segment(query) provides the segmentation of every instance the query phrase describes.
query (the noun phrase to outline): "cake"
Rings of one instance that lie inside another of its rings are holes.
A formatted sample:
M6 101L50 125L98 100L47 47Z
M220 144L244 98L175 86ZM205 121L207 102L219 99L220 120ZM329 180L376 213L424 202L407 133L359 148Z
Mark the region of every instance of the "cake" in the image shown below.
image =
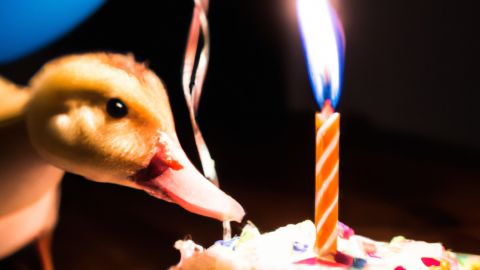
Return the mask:
M340 222L338 228L338 253L334 255L335 261L319 260L313 250L316 232L314 223L308 220L294 225L288 225L271 232L261 234L253 224L246 225L240 235L228 240L219 240L210 247L206 249L191 240L180 240L175 243L175 248L179 250L181 254L180 262L169 269L174 270L207 269L233 269L237 270L258 269L332 269L419 270L427 269L432 270L480 270L480 257L471 255L455 253L444 248L443 244L410 240L400 236L395 237L389 242L380 242L355 234L353 230Z

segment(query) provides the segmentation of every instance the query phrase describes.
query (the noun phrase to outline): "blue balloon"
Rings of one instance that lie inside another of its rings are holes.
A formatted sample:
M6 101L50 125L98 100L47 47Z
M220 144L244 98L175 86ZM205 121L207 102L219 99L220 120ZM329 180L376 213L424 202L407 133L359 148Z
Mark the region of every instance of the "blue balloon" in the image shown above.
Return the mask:
M0 64L10 62L35 51L45 46L69 31L84 20L101 6L106 0L0 0Z

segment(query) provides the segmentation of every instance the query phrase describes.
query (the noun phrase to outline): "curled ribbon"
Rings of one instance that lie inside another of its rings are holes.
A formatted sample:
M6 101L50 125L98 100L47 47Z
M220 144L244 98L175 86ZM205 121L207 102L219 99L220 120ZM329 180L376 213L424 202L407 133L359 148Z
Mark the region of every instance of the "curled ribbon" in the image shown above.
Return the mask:
M186 101L193 130L196 145L205 177L218 186L219 184L214 161L211 156L202 134L196 120L196 115L198 111L200 98L209 60L209 36L207 15L209 0L194 0L194 7L185 54L182 78L182 82L184 94ZM199 43L200 33L202 33L203 45L198 55L198 61L196 67L195 65L197 58L197 51Z
M200 98L205 77L208 65L210 49L209 48L210 44L207 15L209 0L194 0L194 8L192 17L184 60L182 79L182 83L184 94L188 108L196 145L205 177L217 186L219 186L218 178L215 167L215 163L211 156L202 134L196 120L196 115L198 111ZM227 240L231 239L231 227L229 221L223 221L223 239ZM198 55L198 61L195 68L197 56L200 33L202 33L203 45Z

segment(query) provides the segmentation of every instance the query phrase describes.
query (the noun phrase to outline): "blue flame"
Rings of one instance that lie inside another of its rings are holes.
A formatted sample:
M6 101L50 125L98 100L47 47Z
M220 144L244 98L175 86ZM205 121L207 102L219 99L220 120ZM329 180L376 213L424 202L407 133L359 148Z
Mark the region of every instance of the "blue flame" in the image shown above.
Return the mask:
M335 109L337 105L338 104L342 89L343 85L343 74L345 51L345 37L343 29L343 27L336 11L332 8L331 7L331 12L334 26L335 30L335 34L338 53L339 73L339 84L337 94L334 101L333 99L332 101L332 105Z
M326 100L329 100L334 108L338 105L342 84L344 56L344 49L345 45L343 31L340 21L334 9L330 7L327 0L297 0L297 10L303 46L306 59L308 72L315 98L320 109Z

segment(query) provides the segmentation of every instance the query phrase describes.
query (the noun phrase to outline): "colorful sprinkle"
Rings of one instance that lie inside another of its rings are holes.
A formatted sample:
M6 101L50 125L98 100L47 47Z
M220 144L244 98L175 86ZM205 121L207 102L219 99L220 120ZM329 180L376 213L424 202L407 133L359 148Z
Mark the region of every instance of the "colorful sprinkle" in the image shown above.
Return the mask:
M394 236L390 242L390 244L396 244L404 242L407 239L403 236L395 236L395 238Z
M349 227L341 222L338 222L338 232L340 237L347 240L352 236L355 234L353 229Z
M307 250L309 246L308 244L300 243L299 241L295 241L293 244L293 250L296 252L302 253L306 251L307 251Z
M313 258L308 258L294 263L294 264L311 265L320 265L330 267L335 267L342 268L346 267L342 264L321 259L320 258L312 257Z
M335 261L338 263L349 266L353 265L354 259L352 256L346 254L341 252L337 252L334 256Z
M376 253L377 249L375 245L371 243L365 243L367 242L363 243L363 249L365 250L366 254L370 256L370 257L379 258L381 258L380 257L376 255Z
M363 269L365 266L367 262L365 259L358 258L354 258L353 263L352 267L353 266L356 269Z
M239 244L244 243L257 237L261 235L259 231L253 224L254 223L249 222L243 229L243 230L240 236Z
M366 254L370 257L380 259L382 258L375 253L373 252L369 252Z
M297 264L311 265L315 265L319 264L318 261L318 259L314 257L310 258L308 258L294 263Z
M402 266L398 266L393 269L395 270L405 270L407 269Z
M451 266L450 268L450 263L448 261L444 260L442 260L440 264L440 266L441 270L450 270Z
M426 257L422 257L421 259L425 266L429 267L432 266L440 266L440 261L437 260L433 258Z
M218 244L224 247L231 248L233 250L235 250L236 245L240 237L236 236L229 240L219 240L214 243L217 244Z

